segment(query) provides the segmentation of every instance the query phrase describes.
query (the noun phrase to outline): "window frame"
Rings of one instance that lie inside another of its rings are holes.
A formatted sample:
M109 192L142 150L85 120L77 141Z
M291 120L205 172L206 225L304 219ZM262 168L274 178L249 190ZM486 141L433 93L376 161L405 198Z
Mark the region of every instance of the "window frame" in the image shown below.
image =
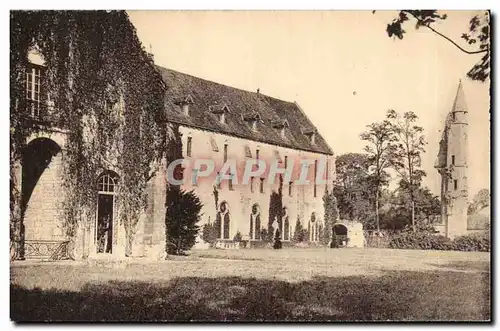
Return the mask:
M43 66L32 63L29 63L26 69L25 78L25 95L27 103L27 108L30 112L30 116L37 119L43 116L43 107L46 101L45 88L44 90L43 79L45 72L45 67Z
M186 155L189 157L193 156L192 155L192 138L193 137L189 136L187 138Z

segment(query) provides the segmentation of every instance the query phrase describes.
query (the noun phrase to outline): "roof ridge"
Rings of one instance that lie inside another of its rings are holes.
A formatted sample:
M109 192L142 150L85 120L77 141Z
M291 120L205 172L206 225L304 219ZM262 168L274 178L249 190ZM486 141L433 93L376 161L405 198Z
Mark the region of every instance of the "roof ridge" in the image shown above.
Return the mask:
M284 102L291 104L292 104L296 103L293 101L289 101L285 100L272 96L264 94L261 92L257 92L244 89L221 83L208 79L197 76L173 69L164 67L159 65L155 65L156 67L161 69L170 71L184 75L189 76L196 79L203 80L203 81L222 86L236 90L254 94L255 95L261 96L279 101Z
M216 82L157 65L157 70L163 78L169 90L168 95L176 98L184 96L188 92L195 101L188 116L177 106L173 104L169 106L168 121L180 123L189 127L197 127L201 126L208 130L225 134L240 136L250 140L265 142L276 145L280 145L289 148L325 154L333 155L333 151L316 127L297 103L283 100L260 93L245 90ZM216 100L222 101L223 96L228 98L225 102L231 110L235 110L232 115L228 117L229 121L221 125L219 120L208 111ZM249 113L259 113L259 117L266 121L259 125L257 130L250 128L243 117ZM283 132L276 131L272 124L273 120L283 121L288 120L290 129L283 138ZM304 135L302 128L313 128L317 133L319 139L313 140ZM170 97L167 97L166 102L171 102ZM239 115L232 119L235 115Z

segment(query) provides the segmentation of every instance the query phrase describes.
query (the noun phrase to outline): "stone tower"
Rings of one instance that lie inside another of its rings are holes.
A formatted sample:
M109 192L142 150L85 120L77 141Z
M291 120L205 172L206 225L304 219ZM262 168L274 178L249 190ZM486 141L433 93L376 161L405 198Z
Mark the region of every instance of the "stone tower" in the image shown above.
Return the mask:
M466 234L467 230L468 193L467 176L468 116L468 111L461 81L460 80L451 112L448 113L443 131L438 158L436 166L441 176L441 216L444 227L444 235L450 238Z

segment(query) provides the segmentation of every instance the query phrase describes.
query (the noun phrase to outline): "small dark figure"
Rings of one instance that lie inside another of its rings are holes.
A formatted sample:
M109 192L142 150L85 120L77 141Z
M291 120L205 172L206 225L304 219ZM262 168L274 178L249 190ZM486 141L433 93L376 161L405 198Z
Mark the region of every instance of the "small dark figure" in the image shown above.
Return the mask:
M98 245L99 243L98 252L101 253L111 253L111 220L109 216L105 216L99 224L99 240Z

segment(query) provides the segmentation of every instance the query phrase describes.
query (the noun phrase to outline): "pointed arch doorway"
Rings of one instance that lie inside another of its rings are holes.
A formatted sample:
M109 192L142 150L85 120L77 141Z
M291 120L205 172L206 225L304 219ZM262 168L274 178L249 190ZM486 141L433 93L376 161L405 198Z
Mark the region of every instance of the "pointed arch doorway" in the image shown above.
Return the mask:
M115 197L117 192L118 176L115 172L110 171L106 171L98 177L97 186L98 192L97 211L95 229L95 235L94 239L96 248L96 253L105 254L113 254L113 243L116 241L114 237L115 213Z

